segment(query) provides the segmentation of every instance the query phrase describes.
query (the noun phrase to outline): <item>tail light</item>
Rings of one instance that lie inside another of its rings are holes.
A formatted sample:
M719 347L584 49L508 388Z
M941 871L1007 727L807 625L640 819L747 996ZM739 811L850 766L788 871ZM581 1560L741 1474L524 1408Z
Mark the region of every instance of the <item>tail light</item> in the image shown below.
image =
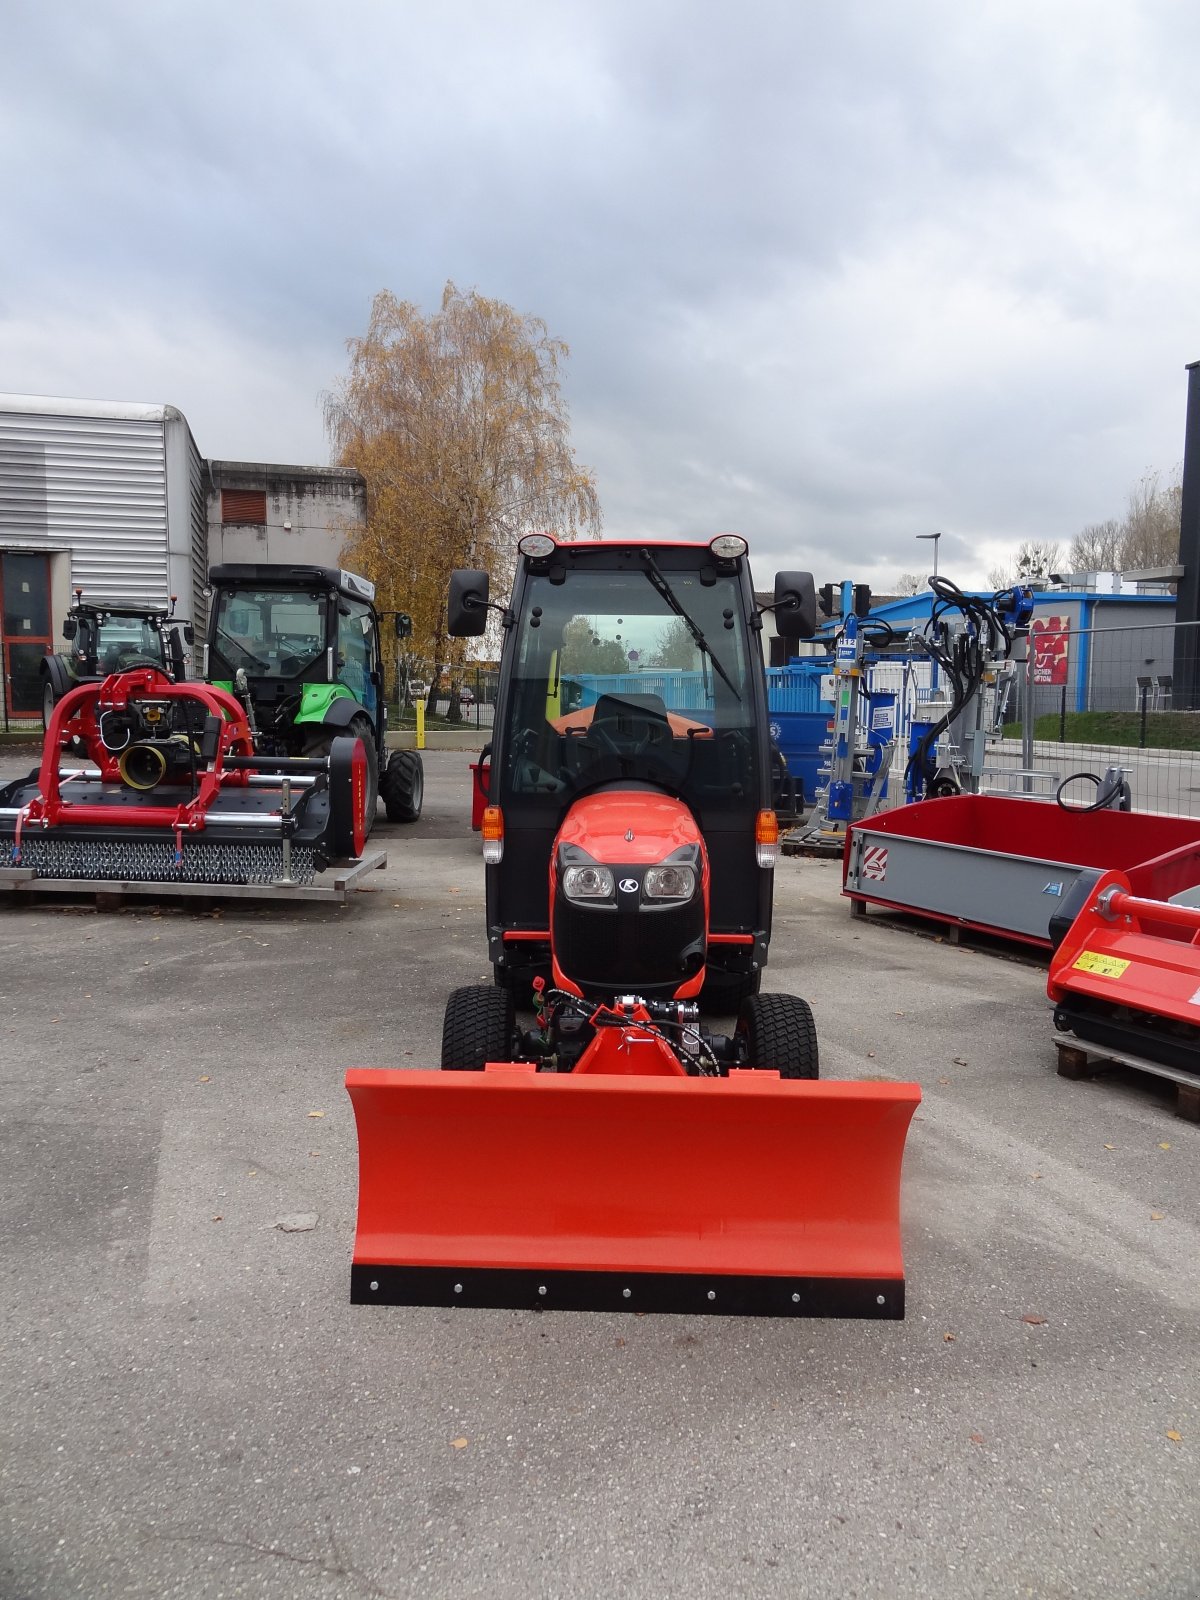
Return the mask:
M501 863L504 849L504 824L502 811L499 806L489 805L484 808L481 821L482 853L485 864L494 865Z
M772 868L776 865L779 854L779 829L777 815L773 810L766 809L758 811L755 832L757 865L762 868Z

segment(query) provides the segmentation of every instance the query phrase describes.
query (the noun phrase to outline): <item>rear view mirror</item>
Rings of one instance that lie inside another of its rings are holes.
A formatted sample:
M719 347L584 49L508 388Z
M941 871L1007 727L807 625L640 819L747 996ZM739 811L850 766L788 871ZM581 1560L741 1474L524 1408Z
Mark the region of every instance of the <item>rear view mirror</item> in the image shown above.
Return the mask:
M447 626L450 636L465 637L482 635L486 628L489 591L489 576L486 571L475 569L459 569L451 573L449 592Z
M412 636L413 626L411 615L405 613L398 613L395 617L395 638L400 639L406 639Z
M775 578L774 616L779 636L790 640L811 638L816 633L817 621L816 593L813 575L807 572L778 572Z
M78 623L76 618L69 618L64 621L62 631L64 639L72 640L77 636L78 628Z

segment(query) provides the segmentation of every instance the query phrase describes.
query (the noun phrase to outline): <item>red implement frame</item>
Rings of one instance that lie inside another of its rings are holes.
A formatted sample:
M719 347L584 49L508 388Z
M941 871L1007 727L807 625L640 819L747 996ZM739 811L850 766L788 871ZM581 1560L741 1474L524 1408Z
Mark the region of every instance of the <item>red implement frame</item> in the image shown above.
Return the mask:
M241 703L224 691L200 683L175 684L158 669L147 667L109 676L98 684L86 684L71 690L56 704L45 737L38 779L38 795L24 807L17 829L17 850L22 829L51 828L73 824L175 829L176 834L203 830L206 812L225 786L244 787L248 780L247 771L222 767L227 755L250 755L253 751L252 738ZM63 745L73 737L82 738L103 782L119 785L118 753L108 751L101 736L100 719L139 700L200 702L206 712L220 719L216 757L198 776L197 794L187 802L176 805L121 804L118 789L110 803L75 803L64 797L59 768Z
M1200 1015L1200 908L1132 895L1127 876L1113 870L1098 881L1052 960L1047 986L1050 999L1057 1003L1076 996L1198 1026Z
M793 1316L903 1317L904 1282L899 1223L900 1174L906 1133L921 1092L915 1083L783 1081L773 1072L734 1070L727 1078L682 1076L650 1066L651 1075L538 1073L531 1064L493 1065L480 1074L353 1069L346 1076L359 1134L359 1205L351 1293L355 1303L640 1310ZM619 1029L613 1035L603 1051L619 1050Z

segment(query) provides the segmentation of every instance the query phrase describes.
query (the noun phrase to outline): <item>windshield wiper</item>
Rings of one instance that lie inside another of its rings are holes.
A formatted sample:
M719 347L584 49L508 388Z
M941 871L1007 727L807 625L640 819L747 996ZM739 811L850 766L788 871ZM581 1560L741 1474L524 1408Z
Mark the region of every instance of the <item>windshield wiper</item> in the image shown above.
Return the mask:
M644 548L639 552L645 564L646 576L674 613L683 621L696 645L711 661L716 671L733 693L737 701L741 704L741 696L735 684L707 641L705 635L677 598L665 577L657 565L649 549Z

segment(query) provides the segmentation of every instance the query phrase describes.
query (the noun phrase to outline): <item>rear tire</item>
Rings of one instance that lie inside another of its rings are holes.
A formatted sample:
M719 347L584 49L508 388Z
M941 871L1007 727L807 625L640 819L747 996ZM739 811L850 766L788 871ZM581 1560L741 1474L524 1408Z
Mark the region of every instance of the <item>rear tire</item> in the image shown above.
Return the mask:
M445 1011L442 1039L441 1069L451 1071L482 1071L488 1061L507 1061L512 1059L515 1020L511 997L503 990L489 985L473 985L456 989L451 994Z
M758 994L747 999L740 1010L735 1035L742 1047L739 1053L747 1066L755 1069L776 1070L784 1079L816 1079L819 1075L818 1040L811 1010L806 1000L787 994Z
M419 820L422 811L424 783L423 763L418 753L405 750L395 750L391 755L379 781L380 792L384 802L388 821L395 823L414 823Z

